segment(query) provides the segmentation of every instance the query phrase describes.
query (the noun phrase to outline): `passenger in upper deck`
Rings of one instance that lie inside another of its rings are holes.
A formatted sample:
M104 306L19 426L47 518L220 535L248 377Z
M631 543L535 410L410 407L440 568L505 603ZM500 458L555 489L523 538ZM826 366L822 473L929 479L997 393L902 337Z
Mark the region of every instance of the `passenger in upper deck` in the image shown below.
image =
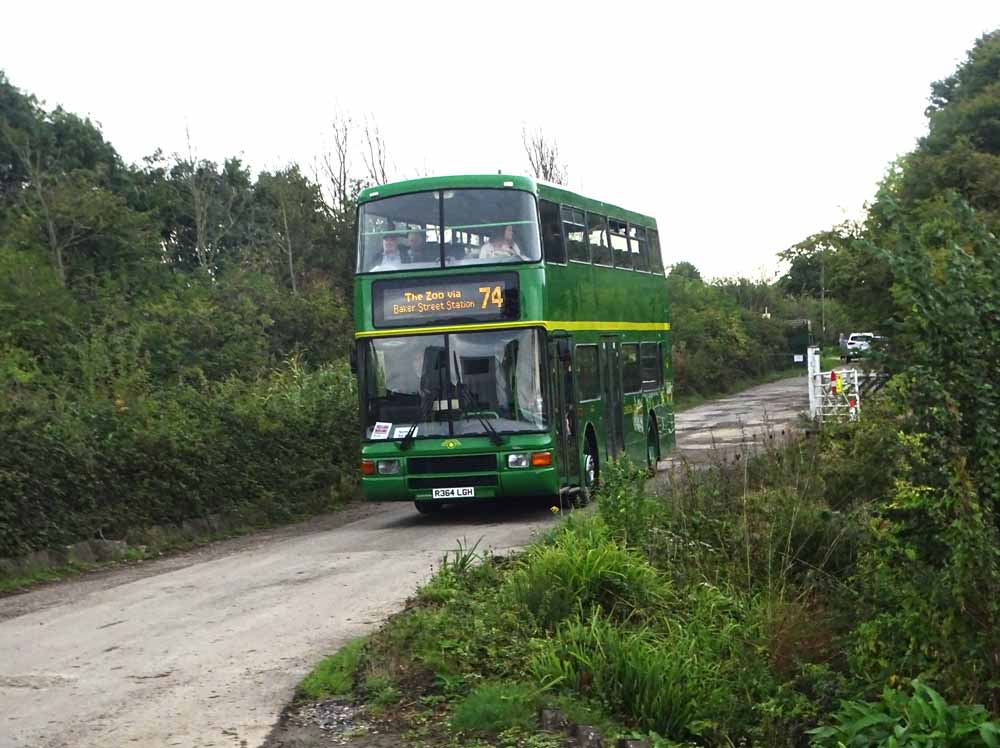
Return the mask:
M382 249L377 258L375 265L369 269L372 272L376 272L400 269L404 261L399 246L399 236L395 233L386 233L382 239Z
M511 225L491 227L490 239L480 250L479 259L486 259L509 260L514 259L527 259L522 253L513 237L513 229Z
M426 244L426 233L421 230L413 230L408 233L409 254L407 260L409 263L432 264L438 264L440 260L439 247Z

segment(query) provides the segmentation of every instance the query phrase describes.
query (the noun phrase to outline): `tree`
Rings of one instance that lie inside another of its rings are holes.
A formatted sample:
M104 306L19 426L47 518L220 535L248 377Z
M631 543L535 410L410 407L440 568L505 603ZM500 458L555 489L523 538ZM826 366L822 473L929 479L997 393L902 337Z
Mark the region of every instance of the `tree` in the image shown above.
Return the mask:
M1000 29L980 37L954 75L932 84L930 102L927 112L929 129L909 159L894 197L906 206L930 198L944 190L954 189L978 212L994 231L1000 226L1000 129Z
M557 142L551 141L545 136L541 129L537 129L529 133L525 125L522 129L522 142L532 173L536 178L557 184L565 185L568 180L568 171L566 165L560 159Z
M59 165L34 148L26 135L17 143L8 129L4 131L8 144L19 159L27 187L14 207L16 218L11 229L12 240L24 247L46 246L61 286L68 286L73 269L77 275L136 266L150 258L152 228L147 218L129 208L124 199L102 185L102 175L94 170L79 168L68 171L57 170ZM47 161L55 167L46 169Z
M273 274L285 278L294 295L299 292L298 277L307 272L327 269L324 256L328 254L324 239L328 233L330 217L318 185L303 176L296 164L274 173L264 172L258 176L254 190L254 216L258 229L258 242L264 245L266 257L280 255L282 271Z
M684 260L673 265L669 270L668 277L682 279L692 281L702 282L702 277L699 270L691 263Z
M0 220L2 217L4 207L10 206L16 199L28 177L24 164L20 145L23 141L34 142L39 139L44 116L35 97L24 94L10 83L4 73L0 70Z
M226 159L221 168L214 162L196 158L189 137L187 158L175 153L173 167L164 177L173 183L174 199L169 201L173 222L180 224L167 238L173 260L183 267L196 267L210 274L216 272L222 259L238 257L240 248L249 241L253 231L253 223L249 214L252 197L252 181L248 170L237 157Z
M127 177L120 157L92 122L59 108L45 114L35 98L21 93L0 73L0 216L21 246L46 247L60 283L65 287L68 282L67 254L74 253L78 262L77 271L94 270L96 264L119 266L117 252L135 259L136 250L144 248L142 218L132 214L115 190L121 188Z
M325 153L320 157L321 168L329 183L329 204L334 215L341 218L353 212L355 205L355 197L361 188L361 181L353 174L352 163L352 149L351 140L354 126L350 116L339 114L332 120L331 127L333 139L332 150Z
M352 297L353 290L351 282L354 267L356 226L357 194L365 187L390 181L388 149L380 130L369 120L361 127L360 146L356 146L358 127L349 115L341 113L334 118L331 125L333 139L332 148L319 158L319 168L327 182L326 194L331 219L327 241L330 260L329 265L335 280L348 300ZM359 174L355 169L356 157L359 150L365 173Z
M364 149L362 153L362 157L367 170L367 175L373 185L384 184L390 181L388 163L388 153L385 141L376 123L370 119L366 119L363 130L364 138Z

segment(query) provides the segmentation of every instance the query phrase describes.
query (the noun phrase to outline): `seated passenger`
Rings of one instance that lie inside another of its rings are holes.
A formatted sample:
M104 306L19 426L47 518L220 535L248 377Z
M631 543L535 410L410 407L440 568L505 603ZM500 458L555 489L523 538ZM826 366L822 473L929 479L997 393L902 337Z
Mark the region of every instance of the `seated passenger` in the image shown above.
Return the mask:
M491 229L490 240L481 247L479 259L495 259L499 260L526 259L513 238L513 229L511 225L495 227Z
M369 270L372 272L377 272L400 269L403 262L403 260L399 246L399 238L397 234L392 234L386 233L382 239L382 251L378 254L375 265Z
M426 242L426 236L424 231L418 230L409 231L408 237L409 253L408 262L415 263L428 263L437 264L440 259L439 247L436 245L428 245Z
M460 244L450 243L452 244L446 244L445 251L445 259L446 265L460 264L464 262L466 257L465 247Z

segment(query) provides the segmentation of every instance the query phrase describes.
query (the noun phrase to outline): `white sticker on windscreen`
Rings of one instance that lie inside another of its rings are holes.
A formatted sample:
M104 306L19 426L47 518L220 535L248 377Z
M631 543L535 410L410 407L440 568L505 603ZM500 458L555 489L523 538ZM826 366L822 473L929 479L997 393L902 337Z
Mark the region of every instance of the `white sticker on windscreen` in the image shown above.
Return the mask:
M410 431L411 426L398 426L394 429L392 439L401 439L405 437ZM419 429L419 426L413 428L412 436L416 436Z
M388 438L392 426L391 422L376 422L372 430L371 439L376 440L374 439L384 440Z

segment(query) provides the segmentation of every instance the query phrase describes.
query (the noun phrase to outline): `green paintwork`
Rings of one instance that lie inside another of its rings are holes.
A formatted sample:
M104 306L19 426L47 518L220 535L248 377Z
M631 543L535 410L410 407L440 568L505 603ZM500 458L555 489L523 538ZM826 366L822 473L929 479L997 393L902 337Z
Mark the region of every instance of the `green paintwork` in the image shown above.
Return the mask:
M372 284L382 278L439 278L451 274L489 273L500 270L519 274L521 322L537 321L549 329L549 337L564 335L574 344L598 344L611 336L619 343L662 342L664 385L656 390L622 395L622 416L625 453L641 465L647 460L647 434L652 418L657 421L661 456L674 446L674 427L669 330L645 331L566 328L564 334L559 323L599 322L604 323L669 323L665 276L580 263L556 264L543 262L469 266L375 275L355 276L354 315L357 333L372 333ZM362 459L377 459L498 452L502 455L497 487L477 487L477 498L555 494L561 485L574 485L579 481L561 462L554 434L505 436L505 445L498 449L485 437L461 437L461 445L451 451L441 446L441 438L417 438L409 451L400 452L397 441L370 441L362 444ZM410 180L363 191L358 202L431 189L502 187L505 181L538 197L650 228L656 228L655 219L527 178L508 175L469 175ZM576 404L577 461L581 461L587 429L593 430L601 465L609 459L607 421L602 400ZM408 491L405 474L399 476L362 478L366 498L374 500L411 500L430 497L430 492ZM513 470L505 468L507 452L550 449L553 453L553 468ZM545 383L546 397L551 399L559 365L549 344L549 381Z

